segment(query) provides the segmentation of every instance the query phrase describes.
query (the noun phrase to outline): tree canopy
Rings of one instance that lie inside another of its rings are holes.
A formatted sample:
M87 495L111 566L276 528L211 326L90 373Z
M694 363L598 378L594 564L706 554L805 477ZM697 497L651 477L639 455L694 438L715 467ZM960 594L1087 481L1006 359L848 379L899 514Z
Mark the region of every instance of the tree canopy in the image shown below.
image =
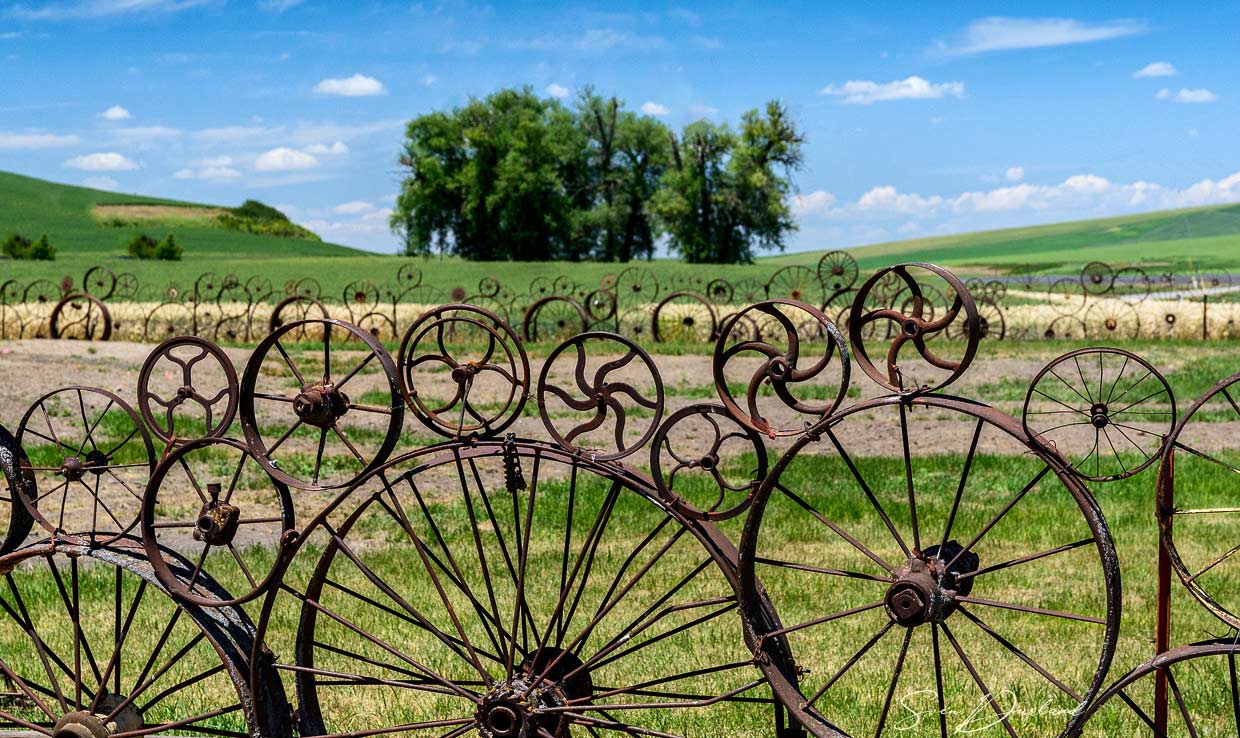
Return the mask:
M756 249L783 249L785 235L796 227L787 205L792 173L800 166L803 138L784 107L775 101L743 115L739 131L700 120L677 134L655 118L627 110L622 102L585 88L570 105L520 89L505 89L457 108L422 115L409 122L400 162L405 175L390 224L410 255L449 253L476 260L622 260L652 257L662 238L671 251L694 263L751 261Z

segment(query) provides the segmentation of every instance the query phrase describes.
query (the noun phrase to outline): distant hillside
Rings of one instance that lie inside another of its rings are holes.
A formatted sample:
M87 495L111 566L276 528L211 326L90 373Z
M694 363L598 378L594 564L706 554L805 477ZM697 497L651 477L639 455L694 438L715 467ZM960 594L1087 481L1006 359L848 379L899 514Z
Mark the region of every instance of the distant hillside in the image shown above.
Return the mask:
M292 257L358 256L364 253L344 246L322 242L313 234L290 224L285 236L258 234L225 227L218 216L232 214L234 209L67 185L0 171L0 239L14 232L33 238L47 232L59 255L57 261L86 258L101 259L118 258L125 253L125 245L138 232L159 238L171 232L186 251L186 259L219 266L219 259L234 260L251 258Z
M1240 270L1240 204L1152 212L1134 215L997 230L885 243L849 249L864 269L877 268L895 261L926 261L959 267L962 272L970 272L969 267L1016 272L1029 265L1042 272L1072 272L1091 260L1141 265L1160 270ZM781 255L759 260L763 264L815 264L823 251Z

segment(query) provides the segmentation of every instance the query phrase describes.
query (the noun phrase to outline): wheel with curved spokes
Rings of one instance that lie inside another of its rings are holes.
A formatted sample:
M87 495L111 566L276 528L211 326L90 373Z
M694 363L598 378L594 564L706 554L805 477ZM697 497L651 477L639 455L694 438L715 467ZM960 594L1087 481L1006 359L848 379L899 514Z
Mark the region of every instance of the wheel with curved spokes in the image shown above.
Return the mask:
M102 301L92 295L84 293L70 293L55 304L49 319L49 333L51 338L58 339L96 340L107 341L112 337L113 325L110 312Z
M814 736L942 736L984 731L985 735L1056 736L1104 685L1120 623L1120 588L1113 541L1092 495L1057 459L1026 440L1015 419L980 404L943 396L880 397L845 409L817 436L800 438L768 474L749 511L740 545L742 618L759 655L790 650L798 668L764 667L777 696ZM764 621L764 593L785 625ZM876 433L894 440L874 455L857 456L875 447ZM1037 710L1013 710L1016 698Z
M9 645L0 656L0 681L7 689L0 710L0 728L24 730L51 737L131 736L191 734L246 738L253 735L288 736L287 720L263 719L254 713L255 702L267 703L269 714L289 710L279 680L269 668L259 667L253 689L249 677L254 627L239 609L210 613L168 599L152 576L139 544L125 537L100 548L46 540L0 559L6 569L20 565L0 592L0 640ZM169 553L179 568L193 566ZM203 583L218 592L214 582Z
M1110 348L1088 348L1070 352L1052 360L1036 374L1026 394L1021 425L1032 440L1058 452L1078 475L1091 481L1104 482L1127 478L1149 467L1161 456L1164 439L1175 425L1176 409L1174 394L1162 374L1147 361L1128 351Z
M32 474L23 470L23 466L30 466L25 454L8 430L0 425L0 555L7 554L20 546L33 528L34 521L22 501L23 496L32 499L36 496L32 487L23 491L22 487L33 484Z
M140 370L138 384L138 404L141 415L153 434L164 443L174 445L201 437L218 437L227 433L235 417L239 399L237 374L230 358L220 347L204 339L191 336L173 337L156 347L148 356Z
M1240 542L1236 535L1236 522L1240 512L1235 500L1240 462L1236 455L1234 439L1220 429L1240 420L1240 373L1217 383L1185 410L1172 432L1168 435L1160 467L1156 509L1164 546L1174 570L1190 593L1213 615L1234 628L1240 628L1240 592L1234 584L1240 565ZM1178 477L1192 483L1175 483Z
M259 343L247 364L240 387L240 417L245 437L256 458L277 480L299 489L342 487L386 461L401 433L405 404L401 396L395 363L385 348L363 328L337 320L313 320L283 325ZM306 336L319 336L307 345L287 347L283 341Z
M1086 711L1083 725L1071 733L1071 738L1099 738L1119 735L1164 738L1171 736L1189 736L1193 738L1225 738L1240 733L1240 664L1240 648L1233 637L1181 646L1159 655L1131 671L1109 688ZM1163 709L1158 707L1158 681L1163 682L1166 696Z
M141 494L155 465L155 454L150 434L138 414L117 395L102 389L76 386L59 389L40 397L25 413L16 433L16 441L26 452L29 461L23 468L33 481L27 485L23 501L31 515L45 530L73 541L102 546L135 528L141 504Z
M272 593L273 610L287 603L302 608L292 663L276 665L297 680L300 735L392 734L429 738L446 735L529 736L608 735L695 736L724 718L741 735L769 732L771 698L740 634L735 612L733 548L712 524L690 521L664 507L646 485L614 467L540 444L485 441L473 446L451 445L399 459L352 491L346 502L311 528L307 538L324 544L304 552L316 562L312 571Z
M653 312L651 324L651 335L655 342L671 342L702 343L716 339L718 325L714 308L708 300L693 292L674 292L660 301Z
M748 509L755 491L768 470L767 454L760 435L731 416L723 405L697 404L683 408L669 416L656 433L651 444L651 473L659 496L690 519L723 520L738 516Z

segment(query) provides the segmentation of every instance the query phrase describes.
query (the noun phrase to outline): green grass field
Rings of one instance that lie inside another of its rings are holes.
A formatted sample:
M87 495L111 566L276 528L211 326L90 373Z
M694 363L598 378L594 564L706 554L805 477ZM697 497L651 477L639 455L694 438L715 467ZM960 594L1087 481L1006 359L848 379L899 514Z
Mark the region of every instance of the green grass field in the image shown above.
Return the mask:
M181 218L152 222L141 227L110 227L91 213L94 206L120 203L187 206L192 204L58 184L0 171L0 235L17 232L32 238L47 232L59 251L53 264L0 261L0 282L10 278L21 280L72 278L79 283L86 269L101 264L117 272L132 272L145 288L158 291L171 284L186 288L200 273L234 273L242 279L261 274L279 288L287 282L309 276L319 280L326 295L335 296L352 280L368 280L382 285L394 281L396 271L411 260L402 257L377 255L333 244L242 234ZM865 273L899 260L929 261L955 267L962 275L1022 271L1074 274L1086 263L1096 260L1144 266L1149 272L1240 271L1240 205L1208 207L903 241L849 249ZM437 257L411 261L424 272L424 283L445 293L459 286L472 295L481 279L493 276L514 293L526 292L534 278L565 275L580 285L592 286L625 265L601 263L476 263ZM705 282L718 277L764 283L779 267L793 265L815 266L822 251L765 256L748 266L689 265L666 259L640 264L650 269L662 284ZM125 243L139 231L158 237L171 232L185 249L185 260L176 264L136 261L125 256Z

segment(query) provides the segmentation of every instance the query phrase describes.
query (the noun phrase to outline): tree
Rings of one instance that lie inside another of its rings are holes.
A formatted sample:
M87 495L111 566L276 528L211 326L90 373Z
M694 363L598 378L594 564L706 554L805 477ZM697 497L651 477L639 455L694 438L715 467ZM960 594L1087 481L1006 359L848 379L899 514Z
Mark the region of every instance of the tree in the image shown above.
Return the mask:
M30 247L28 259L42 261L50 261L55 260L56 254L56 248L51 244L47 234L42 234Z
M128 242L127 250L130 257L144 260L153 258L158 244L153 238L144 234L137 234Z
M765 116L754 109L743 116L740 133L733 133L728 126L701 121L688 125L678 139L672 139L673 165L664 176L652 205L669 237L671 247L688 262L733 263L752 261L755 249L784 249L786 233L797 228L786 199L792 190L790 175L801 166L804 137L796 128L784 106L774 100L766 105Z
M18 234L12 234L6 240L3 245L2 250L3 255L9 258L20 260L28 258L31 246L30 240Z
M181 261L183 254L183 249L175 240L173 234L169 234L158 244L153 253L154 258L161 260L172 261Z

